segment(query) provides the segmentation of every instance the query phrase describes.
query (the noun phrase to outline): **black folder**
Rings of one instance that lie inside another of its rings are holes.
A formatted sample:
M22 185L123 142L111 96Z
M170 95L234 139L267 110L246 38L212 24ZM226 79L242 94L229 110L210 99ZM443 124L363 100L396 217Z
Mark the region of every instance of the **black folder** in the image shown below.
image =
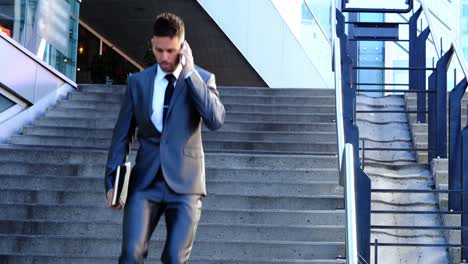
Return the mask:
M114 185L114 191L112 199L112 206L114 206L118 205L118 201L120 200L121 201L125 204L127 197L129 181L131 173L131 162L127 162L117 167Z

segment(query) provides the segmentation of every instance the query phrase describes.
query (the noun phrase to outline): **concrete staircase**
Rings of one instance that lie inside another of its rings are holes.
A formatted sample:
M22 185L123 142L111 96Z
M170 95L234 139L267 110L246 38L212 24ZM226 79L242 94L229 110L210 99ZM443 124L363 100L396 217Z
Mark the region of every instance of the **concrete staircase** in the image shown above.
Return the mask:
M360 137L366 141L365 146L371 148L400 149L389 151L390 150L368 151L365 157L365 171L371 180L371 188L375 190L389 189L404 190L412 189L425 190L431 190L434 182L428 165L417 163L415 152L406 149L414 149L406 113L373 113L357 113L357 123L359 127ZM442 225L439 215L408 213L412 211L439 211L437 195L432 193L372 192L372 209L386 211L403 211L408 214L395 213L387 214L372 213L371 218L371 242L377 239L379 243L414 244L446 244L446 240L442 231L434 229L418 229L419 226L438 226ZM446 248L436 247L383 246L378 246L378 263L420 263L429 264L450 263ZM401 111L405 109L405 102L403 96L396 95L381 97L370 97L363 95L358 95L356 104L357 110L386 111ZM411 226L416 228L404 229L395 227ZM375 256L371 256L371 262L374 263ZM375 247L370 251L374 253Z
M226 122L220 132L203 131L206 158L208 195L204 201L204 207L190 263L252 264L257 263L343 263L345 233L342 189L338 185L334 104L333 90L308 90L235 87L220 87L220 94L227 111ZM115 212L105 207L103 184L104 166L124 86L80 85L78 91L71 93L32 125L24 128L22 135L11 136L10 144L0 146L0 186L2 197L0 204L0 264L47 263L115 263L120 252L122 212ZM165 234L164 219L152 238L148 263L158 263Z
M441 190L448 190L448 158L435 158L430 164L432 175L434 182L435 188ZM417 116L414 112L408 115L410 126L412 130L413 141L418 148L428 148L428 123L417 123ZM442 221L444 226L461 226L461 215L455 214L441 216ZM461 232L458 230L449 230L444 232L445 239L452 244L459 244L461 240ZM468 97L464 96L461 103L461 127L464 128L467 124L467 111ZM417 111L417 100L416 95L412 94L405 95L406 104L406 108L413 111ZM438 201L440 210L447 211L449 210L448 201L448 196L445 192L438 195ZM462 263L460 248L450 248L449 251L452 263ZM421 151L417 153L418 155L418 162L423 163L428 163L428 155L426 151ZM447 147L449 143L448 140L448 132L447 135Z

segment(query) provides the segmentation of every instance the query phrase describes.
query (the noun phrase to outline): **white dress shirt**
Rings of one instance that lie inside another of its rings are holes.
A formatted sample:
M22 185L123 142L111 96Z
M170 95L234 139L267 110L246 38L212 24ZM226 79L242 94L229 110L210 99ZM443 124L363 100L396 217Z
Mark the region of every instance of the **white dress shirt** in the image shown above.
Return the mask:
M163 129L163 111L165 92L166 88L168 84L168 80L164 77L168 74L171 74L170 72L164 72L158 64L157 72L154 83L154 89L153 94L152 107L153 111L151 116L151 120L160 133ZM177 78L174 82L174 87L176 87L177 80L182 70L182 66L179 64L172 74Z

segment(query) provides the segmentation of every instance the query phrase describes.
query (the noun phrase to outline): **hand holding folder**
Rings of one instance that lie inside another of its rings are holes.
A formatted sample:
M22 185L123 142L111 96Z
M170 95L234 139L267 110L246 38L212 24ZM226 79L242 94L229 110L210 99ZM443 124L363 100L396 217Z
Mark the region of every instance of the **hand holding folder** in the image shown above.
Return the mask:
M122 209L125 205L127 197L128 191L128 186L131 173L131 162L127 162L117 167L116 172L114 184L114 189L108 193L108 206L112 208L117 210Z

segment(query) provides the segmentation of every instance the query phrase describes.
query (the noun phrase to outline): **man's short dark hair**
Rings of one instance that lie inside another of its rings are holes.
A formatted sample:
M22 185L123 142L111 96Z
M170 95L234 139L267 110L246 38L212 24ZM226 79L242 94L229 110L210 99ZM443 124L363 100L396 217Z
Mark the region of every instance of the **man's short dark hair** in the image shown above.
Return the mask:
M153 36L164 37L168 37L172 38L176 36L180 39L184 38L185 32L185 28L183 20L175 14L165 12L167 13L162 13L158 15L153 25Z

